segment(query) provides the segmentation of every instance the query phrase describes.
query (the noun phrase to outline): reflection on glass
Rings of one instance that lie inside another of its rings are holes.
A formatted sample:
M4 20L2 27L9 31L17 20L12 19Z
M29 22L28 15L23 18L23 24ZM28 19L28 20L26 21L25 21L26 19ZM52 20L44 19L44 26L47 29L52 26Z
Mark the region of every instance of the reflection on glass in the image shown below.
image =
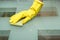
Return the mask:
M46 17L51 16L58 16L58 10L60 2L60 0L43 0L44 4L42 9L41 12L39 12L38 16L48 16Z
M40 36L39 35L38 40L60 40L60 35L56 35L52 36Z
M38 40L60 40L60 30L39 30L38 33Z
M41 12L38 13L38 16L57 16L57 8L55 7L46 7L42 8Z
M16 13L14 12L0 12L0 17L10 17Z
M8 40L10 32L10 30L0 30L0 40Z

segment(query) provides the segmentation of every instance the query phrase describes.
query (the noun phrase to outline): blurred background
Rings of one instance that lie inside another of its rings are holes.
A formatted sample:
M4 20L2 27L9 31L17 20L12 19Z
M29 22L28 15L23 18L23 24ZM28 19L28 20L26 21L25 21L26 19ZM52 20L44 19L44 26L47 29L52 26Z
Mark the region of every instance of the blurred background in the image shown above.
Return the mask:
M43 18L43 20L42 21L37 21L37 24L36 24L37 26L39 25L37 25L40 22L40 23L43 23L44 25L51 26L52 25L53 26L54 25L59 25L57 24L56 23L54 24L54 22L56 22L59 23L60 26L59 20L56 19L53 20L53 18L52 17L56 17L57 16L57 17L60 17L60 0L40 0L44 2L44 5L41 11L38 13L38 15L37 15L38 17L50 17L50 18L45 19ZM34 0L0 0L0 17L9 17L13 15L18 12L29 9L32 4ZM60 31L57 30L57 31L55 31L55 32L53 30L49 31L50 33L48 33L44 30L44 31L39 31L39 34L38 34L38 40L55 40L55 38L58 38L56 40L59 39L60 40L60 36L56 36L54 37L54 35L53 34L56 32L56 35L59 33L60 34L59 32L60 32ZM1 40L8 40L9 31L0 31L0 38ZM42 36L43 35L49 34L48 36ZM3 21L1 22L2 24L6 21ZM42 27L41 25L43 24L41 24L40 27ZM43 34L43 33L46 33L46 34ZM19 39L17 38L16 40ZM44 24L44 22L46 23ZM6 24L7 26L8 24ZM5 35L4 37L3 35ZM52 34L53 36L51 36ZM56 21L53 21L56 20ZM48 22L49 22L49 25ZM5 26L3 27L4 28ZM42 26L45 27L45 26ZM36 27L39 28L39 27ZM12 34L13 35L14 33ZM48 20L50 20L48 21ZM52 24L50 25L50 24ZM34 33L32 32L32 33ZM54 32L52 33L52 32ZM39 18L38 18L39 19ZM52 19L51 19L52 18ZM6 19L7 20L7 19ZM47 19L48 19L48 20ZM2 22L3 22L3 23ZM53 22L53 23L52 22ZM35 25L35 24L34 24ZM48 24L48 25L47 24ZM10 25L9 25L10 26ZM2 26L1 26L2 27ZM55 27L55 26L54 26ZM10 28L10 27L9 27ZM47 27L48 28L48 27ZM30 29L30 28L29 28ZM19 31L20 32L20 31ZM50 34L51 34L51 35ZM2 35L2 36L1 35ZM7 35L7 36L6 35ZM16 36L16 35L15 35ZM50 36L49 35L50 35ZM3 36L3 37L2 36ZM14 36L13 36L14 37ZM5 39L4 39L5 38ZM22 38L23 39L23 38ZM24 40L25 40L25 39Z

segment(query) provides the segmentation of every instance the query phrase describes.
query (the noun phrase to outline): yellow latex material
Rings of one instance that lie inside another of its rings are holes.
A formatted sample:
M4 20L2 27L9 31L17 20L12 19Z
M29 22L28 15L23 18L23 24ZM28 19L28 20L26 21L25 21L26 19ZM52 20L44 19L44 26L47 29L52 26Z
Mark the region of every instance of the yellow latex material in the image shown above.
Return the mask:
M18 25L21 26L30 20L34 17L36 16L36 15L39 11L39 9L40 11L43 5L43 2L36 0L34 0L34 1L31 7L30 8L30 9L23 11L22 11L18 13L17 13L11 17L10 18L10 24L14 25ZM22 18L23 18L23 19L22 20Z

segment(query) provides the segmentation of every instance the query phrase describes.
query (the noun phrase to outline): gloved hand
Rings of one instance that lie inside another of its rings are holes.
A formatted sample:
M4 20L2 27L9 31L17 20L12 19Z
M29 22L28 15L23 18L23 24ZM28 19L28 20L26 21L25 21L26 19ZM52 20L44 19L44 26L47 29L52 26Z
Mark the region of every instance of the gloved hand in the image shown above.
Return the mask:
M18 14L13 15L10 19L10 23L13 25L21 25L21 26L27 22L28 21L32 19L35 15L35 11L34 11L30 9L30 10L23 11L18 13ZM20 21L20 22L17 21L21 20Z
M41 9L43 5L43 3L39 1L37 1L35 0L33 4L30 8L30 9L23 11L22 11L18 13L17 13L11 17L10 18L10 24L15 25L20 25L21 26L30 20L37 15L38 11L41 10Z

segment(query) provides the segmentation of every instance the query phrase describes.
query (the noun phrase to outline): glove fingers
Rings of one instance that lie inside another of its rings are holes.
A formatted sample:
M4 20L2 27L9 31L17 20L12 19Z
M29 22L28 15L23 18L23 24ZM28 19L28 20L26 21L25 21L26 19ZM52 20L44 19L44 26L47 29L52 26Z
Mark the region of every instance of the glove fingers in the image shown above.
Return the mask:
M22 25L29 21L31 18L27 17L21 20L21 21L16 24L17 25Z
M17 23L20 19L24 17L22 13L21 15L17 15L13 16L14 17L10 19L10 23L13 24Z

